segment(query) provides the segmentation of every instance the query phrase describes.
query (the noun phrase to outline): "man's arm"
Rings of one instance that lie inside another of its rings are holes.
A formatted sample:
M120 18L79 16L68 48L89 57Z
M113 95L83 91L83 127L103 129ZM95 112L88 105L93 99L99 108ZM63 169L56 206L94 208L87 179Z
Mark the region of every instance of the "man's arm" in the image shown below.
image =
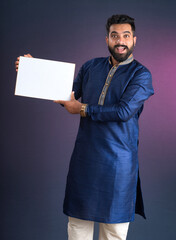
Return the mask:
M132 117L133 117L136 112L141 108L144 103L144 101L148 99L154 93L152 85L152 79L151 74L147 71L139 70L134 77L127 87L118 104L110 105L112 106L91 105L87 105L85 108L85 112L84 116L90 117L92 120L97 121L127 121ZM71 101L54 101L63 104L68 111L73 114L79 114L81 110L81 108L86 105L79 102L74 98L74 94L72 92L72 96Z
M120 121L124 122L127 121L135 115L142 106L147 99L152 95L154 94L153 88L152 85L152 78L150 72L139 70L134 77L127 87L120 100L119 103L110 106L92 105L87 106L87 116L91 117L92 120L97 121Z

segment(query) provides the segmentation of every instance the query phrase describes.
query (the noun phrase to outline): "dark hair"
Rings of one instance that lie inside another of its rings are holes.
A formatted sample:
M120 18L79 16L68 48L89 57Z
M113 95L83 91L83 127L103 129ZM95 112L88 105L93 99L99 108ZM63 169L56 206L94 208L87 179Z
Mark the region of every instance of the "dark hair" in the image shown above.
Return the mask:
M134 35L135 29L135 27L134 18L132 18L127 15L113 15L109 18L108 18L106 26L107 33L109 36L109 30L111 25L116 24L126 24L126 23L131 25L131 27Z

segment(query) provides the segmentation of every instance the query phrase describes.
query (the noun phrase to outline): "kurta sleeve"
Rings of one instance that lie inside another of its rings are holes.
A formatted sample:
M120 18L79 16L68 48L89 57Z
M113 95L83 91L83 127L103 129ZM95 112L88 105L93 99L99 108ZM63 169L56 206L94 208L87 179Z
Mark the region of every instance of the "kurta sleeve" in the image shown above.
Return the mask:
M74 81L73 86L73 90L75 93L75 99L79 99L82 95L82 86L83 72L83 65L80 69L78 74L75 80Z
M83 86L83 81L87 81L85 80L88 79L89 75L89 72L91 68L92 62L92 60L90 60L85 63L84 63L80 69L78 74L74 81L73 86L73 90L75 93L75 99L78 99L83 96L82 92Z
M125 122L127 121L135 115L142 106L143 105L145 100L147 100L150 96L154 94L154 93L152 85L152 80L151 73L143 68L137 71L132 79L129 83L121 97L119 103L112 105L105 106L97 105L88 105L86 109L86 113L88 117L95 121L120 121Z

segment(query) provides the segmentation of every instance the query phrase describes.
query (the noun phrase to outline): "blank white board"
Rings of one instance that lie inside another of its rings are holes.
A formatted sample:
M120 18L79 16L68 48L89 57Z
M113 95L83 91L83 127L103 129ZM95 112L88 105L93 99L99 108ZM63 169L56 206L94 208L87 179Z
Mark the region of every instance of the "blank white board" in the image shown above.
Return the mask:
M36 58L20 57L18 70L17 75L15 91L15 95L29 97L44 99L51 100L70 100L72 89L74 75L75 69L75 64L71 63L68 63L57 61L40 59Z

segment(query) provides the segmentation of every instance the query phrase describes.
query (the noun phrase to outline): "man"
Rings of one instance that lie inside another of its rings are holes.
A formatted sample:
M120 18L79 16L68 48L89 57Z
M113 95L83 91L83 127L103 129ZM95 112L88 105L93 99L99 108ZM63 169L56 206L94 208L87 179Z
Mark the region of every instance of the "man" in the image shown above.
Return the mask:
M144 101L150 97L153 93L151 74L147 69L134 59L132 54L136 41L134 19L124 15L115 15L108 19L106 27L107 31L106 42L111 55L110 58L99 58L91 60L83 65L76 79L75 79L71 101L66 102L60 101L70 113L81 114L80 126L70 164L64 203L64 213L69 216L69 221L68 230L70 240L92 239L93 231L93 221L100 222L100 240L111 239L126 239L128 227L128 223L134 220L134 215L135 211L144 216L138 171L138 120L139 116L142 111ZM81 97L82 103L76 100ZM137 187L138 185L138 193L136 199Z
M138 120L143 108L144 101L148 99L153 93L151 74L146 68L134 59L132 54L136 41L134 19L126 15L114 15L108 19L106 27L107 31L106 42L110 53L110 57L104 58L96 58L85 63L81 68L77 77L74 82L72 95L70 101L54 101L64 105L68 112L81 115L81 119L78 133L70 164L65 195L64 206L64 213L69 216L68 230L69 240L93 240L93 222L100 222L100 227L99 240L105 240L126 239L129 223L134 220L135 212L145 217L143 206L138 169ZM81 103L78 100L81 96Z

